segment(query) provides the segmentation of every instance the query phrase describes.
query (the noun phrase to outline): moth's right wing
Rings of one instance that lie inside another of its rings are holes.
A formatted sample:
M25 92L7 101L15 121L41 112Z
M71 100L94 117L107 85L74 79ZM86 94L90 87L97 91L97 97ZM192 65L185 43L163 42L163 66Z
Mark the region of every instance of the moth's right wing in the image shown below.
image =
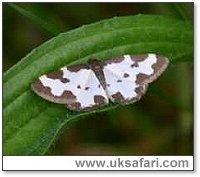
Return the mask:
M120 103L125 104L139 100L145 93L147 89L149 83L153 81L158 78L161 74L167 67L168 63L168 59L165 57L158 56L154 54L149 54L147 55L123 55L125 56L115 58L105 61L105 65L103 69L106 85L106 89L108 96L111 100L111 101Z

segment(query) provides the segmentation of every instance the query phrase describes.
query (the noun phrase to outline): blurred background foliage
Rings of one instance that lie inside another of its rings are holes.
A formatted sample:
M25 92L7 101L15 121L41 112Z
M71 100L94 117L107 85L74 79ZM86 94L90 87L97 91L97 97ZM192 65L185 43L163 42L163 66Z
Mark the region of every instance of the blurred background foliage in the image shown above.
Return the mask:
M94 115L90 115L71 124L67 129L63 128L47 155L193 155L193 63L189 62L178 62L180 63L171 64L165 73L157 81L150 85L148 92L139 102L131 105L119 107L116 109ZM193 3L14 3L3 3L3 70L6 71L34 48L61 32L67 31L75 28L79 26L115 16L121 16L139 14L156 14L172 16L184 20L189 20L193 21Z

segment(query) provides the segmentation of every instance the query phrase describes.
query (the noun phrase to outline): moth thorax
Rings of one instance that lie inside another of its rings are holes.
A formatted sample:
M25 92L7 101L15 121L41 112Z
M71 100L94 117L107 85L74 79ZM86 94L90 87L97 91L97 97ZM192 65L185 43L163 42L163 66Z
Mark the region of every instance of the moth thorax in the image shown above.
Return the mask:
M89 64L92 70L97 70L95 71L99 70L102 70L103 66L102 62L96 59L90 59L89 62Z

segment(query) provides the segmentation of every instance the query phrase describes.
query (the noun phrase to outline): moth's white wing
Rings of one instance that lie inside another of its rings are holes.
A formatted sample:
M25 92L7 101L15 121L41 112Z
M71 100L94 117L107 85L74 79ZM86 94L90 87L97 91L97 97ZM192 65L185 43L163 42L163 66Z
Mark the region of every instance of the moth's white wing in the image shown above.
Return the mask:
M106 61L103 70L105 78L105 81L107 85L106 90L109 97L113 102L125 103L134 102L140 99L141 97L146 91L149 83L156 79L166 68L168 63L167 59L163 57L159 57L154 54L150 54L148 55L136 55L134 56L126 55Z
M92 70L86 67L82 66L74 66L72 67L65 67L58 71L41 76L32 86L32 88L37 94L46 99L52 102L63 104L66 104L69 109L74 110L86 110L90 109L107 104L109 100L108 99L106 94L103 88Z

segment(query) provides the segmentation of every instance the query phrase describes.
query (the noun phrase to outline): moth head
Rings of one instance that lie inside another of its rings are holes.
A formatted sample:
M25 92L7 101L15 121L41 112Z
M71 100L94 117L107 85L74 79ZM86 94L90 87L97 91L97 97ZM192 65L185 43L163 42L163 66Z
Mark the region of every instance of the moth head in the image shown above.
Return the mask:
M89 64L92 70L101 70L103 67L103 63L99 60L94 58L89 60Z

